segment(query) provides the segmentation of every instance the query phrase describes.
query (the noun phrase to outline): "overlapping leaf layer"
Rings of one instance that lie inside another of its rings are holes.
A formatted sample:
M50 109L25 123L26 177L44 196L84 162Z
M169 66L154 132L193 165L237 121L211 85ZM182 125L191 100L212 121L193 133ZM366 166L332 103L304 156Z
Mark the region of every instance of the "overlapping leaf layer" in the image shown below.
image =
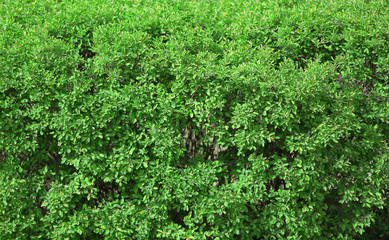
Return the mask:
M222 1L136 0L13 1L5 0L0 5L0 239L322 239L351 239L368 237L375 240L388 234L387 222L389 118L389 4L386 0L324 1L283 0L255 1L226 0Z

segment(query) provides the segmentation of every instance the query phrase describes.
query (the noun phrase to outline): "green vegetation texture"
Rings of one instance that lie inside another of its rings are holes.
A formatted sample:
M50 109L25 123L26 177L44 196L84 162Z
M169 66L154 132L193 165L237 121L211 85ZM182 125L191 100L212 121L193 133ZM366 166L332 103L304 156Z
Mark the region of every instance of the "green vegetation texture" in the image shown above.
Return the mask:
M34 1L2 0L0 4L0 239L303 239L380 239L388 236L389 86L389 2L385 0L314 1L294 0L228 1L141 0L38 0Z

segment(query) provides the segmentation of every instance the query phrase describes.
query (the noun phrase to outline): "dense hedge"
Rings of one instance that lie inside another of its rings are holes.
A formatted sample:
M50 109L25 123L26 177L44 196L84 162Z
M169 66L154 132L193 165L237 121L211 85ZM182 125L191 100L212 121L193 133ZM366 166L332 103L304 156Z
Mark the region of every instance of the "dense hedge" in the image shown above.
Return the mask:
M322 1L282 0L250 1L108 0L29 1L3 0L0 7L0 239L250 239L350 239L389 236L387 227L389 132L389 4L387 0Z

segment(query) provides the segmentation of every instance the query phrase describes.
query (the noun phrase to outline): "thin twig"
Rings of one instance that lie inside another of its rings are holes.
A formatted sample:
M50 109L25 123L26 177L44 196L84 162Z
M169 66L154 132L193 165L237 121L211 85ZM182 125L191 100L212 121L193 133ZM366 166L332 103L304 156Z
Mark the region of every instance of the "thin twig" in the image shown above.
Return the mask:
M193 99L194 96L200 85L206 80L212 76L208 76L201 81L201 82L196 88L190 99L190 100Z

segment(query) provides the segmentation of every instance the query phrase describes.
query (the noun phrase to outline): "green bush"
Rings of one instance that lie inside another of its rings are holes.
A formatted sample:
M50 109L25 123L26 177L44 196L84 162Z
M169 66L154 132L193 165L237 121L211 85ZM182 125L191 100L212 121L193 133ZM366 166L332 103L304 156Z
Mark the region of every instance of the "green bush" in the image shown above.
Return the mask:
M388 236L387 215L388 200L389 110L389 5L386 0L324 1L283 0L271 1L182 1L132 0L14 1L4 0L0 7L0 239L332 239L350 239Z

